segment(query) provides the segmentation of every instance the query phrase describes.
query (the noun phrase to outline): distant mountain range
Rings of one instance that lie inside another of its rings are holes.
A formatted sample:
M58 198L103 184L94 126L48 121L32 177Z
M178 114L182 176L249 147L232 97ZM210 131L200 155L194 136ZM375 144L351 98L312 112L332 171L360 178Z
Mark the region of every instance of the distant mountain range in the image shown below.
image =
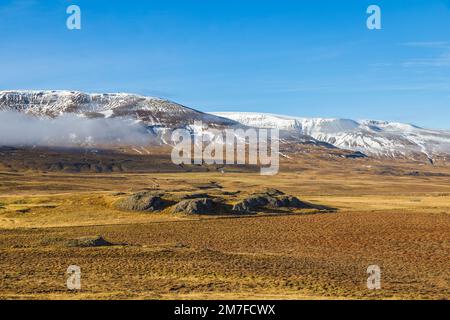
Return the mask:
M299 143L316 143L320 145L330 145L342 149L357 151L376 157L408 157L420 154L427 157L431 161L438 156L448 157L450 153L450 131L424 129L413 125L381 121L366 120L358 121L346 119L331 119L292 117L273 114L236 112L205 113L168 100L125 93L103 94L91 94L73 91L0 91L0 111L13 111L27 114L42 118L57 118L63 115L74 114L81 118L94 119L125 119L134 121L137 125L144 126L149 134L160 139L162 143L167 143L168 135L175 128L191 128L195 121L201 121L211 127L219 128L240 127L275 128L280 129L283 139L287 137L291 141L297 139Z
M406 157L420 153L425 154L431 161L435 155L450 155L450 131L424 129L413 125L393 122L368 120L357 121L348 119L332 119L292 117L273 114L236 112L219 112L214 115L228 118L249 126L261 128L276 128L290 132L298 133L310 136L317 140L331 144L339 148L359 151L369 155L384 157Z

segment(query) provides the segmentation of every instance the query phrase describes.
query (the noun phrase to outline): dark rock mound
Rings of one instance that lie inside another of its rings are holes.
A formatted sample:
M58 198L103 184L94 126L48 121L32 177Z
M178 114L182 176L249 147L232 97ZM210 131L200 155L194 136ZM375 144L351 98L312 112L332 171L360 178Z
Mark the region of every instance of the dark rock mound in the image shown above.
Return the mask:
M274 189L269 189L266 193L253 195L237 203L233 206L232 211L240 213L251 213L263 208L265 209L270 208L309 208L309 205L301 201L297 198L293 196L285 195L281 191Z
M180 212L188 214L213 214L214 204L214 203L211 199L207 198L198 198L200 199L196 199L184 200L175 205L173 209L173 213L180 213Z
M145 192L139 192L134 194L127 198L120 201L117 206L121 209L125 210L140 211L157 211L163 209L164 205L164 201L162 199L160 195L155 195L154 193L143 191Z
M253 212L255 209L263 207L268 204L269 204L269 201L268 196L260 195L253 195L234 205L232 209L232 211L243 213L246 213Z
M297 197L293 196L281 196L283 197L276 198L276 202L270 204L274 207L278 207L297 208L310 208L310 205L307 204L299 200Z
M74 239L69 240L67 244L68 247L94 247L109 246L113 245L113 244L105 240L103 237L99 236L88 236L86 237L82 237Z

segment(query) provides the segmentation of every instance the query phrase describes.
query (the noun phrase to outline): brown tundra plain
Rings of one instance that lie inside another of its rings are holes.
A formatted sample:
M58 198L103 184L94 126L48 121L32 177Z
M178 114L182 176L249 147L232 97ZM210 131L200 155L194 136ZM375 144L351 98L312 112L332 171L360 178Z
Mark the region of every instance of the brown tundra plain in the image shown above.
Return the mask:
M172 167L168 158L163 152L142 156L127 154L82 154L68 150L2 149L0 153L0 298L5 299L448 299L450 294L450 168L447 161L430 164L423 161L356 159L310 153L282 160L280 174L269 177L259 175L257 170L248 167L218 168L201 166L189 168ZM268 187L299 199L306 206L293 209L262 209L250 214L231 214L229 208L250 196L264 192ZM159 210L142 211L125 208L119 204L141 192L157 195L166 202ZM179 201L198 197L212 199L216 205L209 214L189 214L173 210ZM67 290L67 267L75 264L81 268L81 290ZM381 267L381 290L367 289L367 269L371 264Z

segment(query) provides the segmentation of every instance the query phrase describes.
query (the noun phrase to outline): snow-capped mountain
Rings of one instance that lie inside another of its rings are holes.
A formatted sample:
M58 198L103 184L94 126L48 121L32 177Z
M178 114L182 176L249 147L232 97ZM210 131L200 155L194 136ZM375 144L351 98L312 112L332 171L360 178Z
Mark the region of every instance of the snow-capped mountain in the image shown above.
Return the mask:
M123 135L123 131L137 133L141 140L146 140L152 143L165 144L170 143L171 132L178 128L191 128L196 121L201 121L211 127L221 128L240 125L232 120L204 113L168 100L157 98L125 93L86 93L75 91L41 91L16 90L12 91L0 91L0 111L13 112L34 116L43 119L55 119L47 125L56 128L64 126L64 122L58 119L70 116L97 120L96 123L89 122L87 126L80 125L80 121L64 121L72 124L74 132L66 130L59 130L67 134L56 141L67 141L80 145L79 141L83 141L82 145L94 145L107 137L117 137L117 132L121 133L121 138L113 139L111 143L122 143L130 140ZM54 135L47 135L37 140L41 145L55 140ZM44 124L33 121L26 123L38 132L49 130L38 130ZM90 129L98 125L109 132L101 132ZM142 136L142 132L146 132L147 138ZM17 121L23 125L23 118ZM12 118L11 114L3 117Z
M339 148L359 151L369 155L395 157L421 153L426 155L431 161L435 155L450 155L450 132L446 131L425 129L408 124L380 121L366 120L358 121L346 119L305 118L261 113L217 112L212 114L234 120L244 125L261 128L276 128L290 132L294 132L310 136L320 141L329 143Z
M137 145L141 145L143 140L153 144L171 144L171 132L178 128L185 128L194 131L194 125L196 121L200 121L213 128L224 128L241 125L232 120L204 113L168 100L157 98L125 93L86 93L74 91L15 91L0 91L0 112L7 112L0 116L2 121L7 123L3 126L3 131L17 125L25 127L21 132L15 132L21 129L10 130L0 138L0 143L7 141L20 142L31 141L27 144L46 145L53 145L65 142L71 145L90 145L103 144L105 140L112 144L130 143L130 137L138 137ZM41 120L25 119L17 114L25 114ZM83 118L90 121L82 122Z
M258 127L263 128L280 128L281 139L290 143L311 144L327 148L334 146L341 149L359 151L365 154L384 157L409 157L413 154L419 154L431 160L437 156L443 155L448 159L450 152L450 131L429 130L406 124L367 120L359 121L340 119L303 118L261 113L204 113L168 100L126 93L94 94L72 91L0 91L0 111L4 111L30 115L34 118L56 120L44 124L4 114L0 119L7 124L2 127L10 137L8 141L29 141L29 135L53 141L60 133L62 141L67 141L63 133L72 141L88 141L88 145L96 143L95 138L99 141L108 140L115 142L130 141L130 136L138 137L143 141L151 141L160 144L170 144L171 131L178 128L185 128L196 134L198 130L196 120L212 128ZM18 128L14 121L18 121L23 128ZM97 123L82 120L96 119ZM48 124L49 128L41 129Z
M192 109L168 100L157 98L125 93L96 93L92 94L74 91L0 91L0 111L16 111L41 117L45 116L54 118L66 114L74 114L91 118L125 118L139 120L150 126L179 127L191 124L195 121L204 121L211 125L223 126L234 125L234 121L205 113Z
M12 91L0 91L0 111L13 112L33 116L44 120L53 119L54 121L44 124L32 120L28 121L23 118L4 113L1 120L6 121L6 127L10 128L18 123L22 126L28 126L26 130L30 134L24 139L13 139L13 141L27 141L29 135L42 135L40 127L49 125L53 130L44 130L47 134L40 141L69 141L79 145L94 145L99 137L103 140L108 137L117 137L119 132L121 138L112 139L113 142L130 141L124 136L124 132L132 132L137 134L132 137L138 136L140 141L145 140L141 132L145 132L149 136L147 140L161 144L171 144L171 134L174 129L184 128L195 134L199 133L198 121L210 128L222 129L227 128L246 127L236 121L196 110L165 99L125 93L86 93L74 91L39 91L16 90ZM322 144L309 136L296 135L295 139L300 143L304 142ZM74 116L81 119L98 120L82 126L79 120L74 121ZM100 129L92 130L97 126L107 131L99 133ZM61 132L61 137L55 137L54 131ZM8 130L8 135L14 134ZM30 139L35 143L37 139ZM76 137L72 139L65 136ZM11 141L10 137L6 140Z

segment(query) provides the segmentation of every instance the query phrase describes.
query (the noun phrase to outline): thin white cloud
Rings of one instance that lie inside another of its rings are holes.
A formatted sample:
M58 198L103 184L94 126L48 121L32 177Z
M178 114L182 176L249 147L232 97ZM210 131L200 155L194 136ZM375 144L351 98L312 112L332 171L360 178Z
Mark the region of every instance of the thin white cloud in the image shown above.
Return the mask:
M390 67L394 65L391 63L381 62L377 62L379 63L373 63L369 64L369 67Z
M444 41L432 41L428 42L413 42L403 43L402 45L416 48L420 48L437 50L440 52L435 57L431 56L424 58L415 58L409 59L400 64L404 67L450 67L450 42Z
M433 58L421 58L411 59L406 61L402 63L402 66L407 67L421 67L419 66L426 67L450 67L450 51Z
M410 42L402 43L401 45L405 46L414 47L431 48L435 48L442 49L450 48L450 42L444 41L431 41L427 42Z

